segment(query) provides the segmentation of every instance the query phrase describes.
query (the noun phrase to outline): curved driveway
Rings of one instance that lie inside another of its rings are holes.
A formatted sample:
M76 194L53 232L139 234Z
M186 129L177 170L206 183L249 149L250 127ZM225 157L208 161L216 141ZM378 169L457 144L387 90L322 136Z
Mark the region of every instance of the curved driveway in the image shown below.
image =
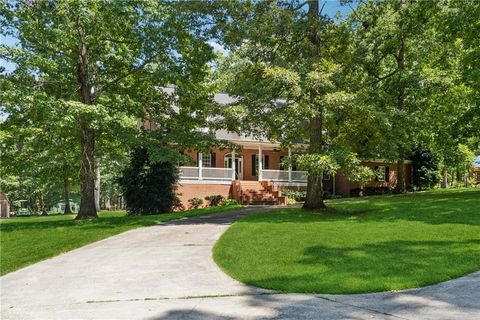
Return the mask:
M1 319L184 319L420 319L480 319L480 272L433 286L400 292L353 295L327 295L281 294L244 285L230 278L221 271L212 260L212 246L233 221L244 215L271 209L264 207L250 207L229 212L201 217L197 217L129 231L38 263L1 277Z

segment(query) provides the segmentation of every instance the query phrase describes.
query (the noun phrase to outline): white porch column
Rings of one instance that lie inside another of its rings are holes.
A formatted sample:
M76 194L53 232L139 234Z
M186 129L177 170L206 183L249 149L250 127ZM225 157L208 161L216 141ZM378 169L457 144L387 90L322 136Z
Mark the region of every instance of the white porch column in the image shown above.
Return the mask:
M262 176L262 158L262 147L263 146L259 145L258 150L259 151L258 156L258 180L261 181L262 181L263 177Z
M232 152L232 180L236 180L236 172L235 155L235 149L233 149Z
M201 180L203 179L203 155L200 151L198 154L198 179Z
M291 182L292 180L292 167L291 163L289 163L288 172L288 181ZM291 158L291 149L292 148L288 147L288 157Z

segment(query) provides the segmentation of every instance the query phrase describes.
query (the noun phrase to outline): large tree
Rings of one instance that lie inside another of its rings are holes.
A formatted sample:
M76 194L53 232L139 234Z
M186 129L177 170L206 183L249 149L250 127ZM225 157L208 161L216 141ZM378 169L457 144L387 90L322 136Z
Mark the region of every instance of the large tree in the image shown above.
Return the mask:
M383 145L386 154L390 153L392 158L398 159L398 167L396 192L405 192L405 160L414 146L421 127L419 123L425 120L425 106L422 102L422 98L428 93L424 85L431 84L423 71L428 58L435 45L434 31L430 22L438 11L438 5L432 1L410 1L399 0L379 2L371 1L361 3L351 15L351 20L356 36L355 46L357 55L361 58L362 63L367 74L364 85L369 91L370 101L378 106L380 111L385 115L384 119L390 125L390 130L384 132L389 142Z
M323 173L334 173L339 169L357 179L368 177L370 173L360 166L353 152L355 147L344 137L349 128L360 126L365 114L371 115L364 104L355 106L355 79L360 76L355 68L349 39L350 31L346 25L324 15L318 0L285 2L279 1L257 2L240 9L244 14L238 14L231 32L226 32L225 43L233 52L218 66L219 84L223 89L238 97L238 103L223 110L231 130L244 130L280 142L285 146L297 145L301 142L309 146L306 150L296 150L301 154L290 161L296 161L298 167L308 171L307 193L304 208L313 209L324 208Z
M22 112L16 112L10 113L7 120L0 124L1 131L4 133L0 138L2 149L0 156L3 165L1 170L4 174L17 176L19 181L18 188L20 193L25 192L32 195L43 195L52 191L63 190L63 198L65 205L65 214L71 213L70 198L72 188L76 189L76 182L72 187L72 181L76 181L75 177L78 171L78 165L76 159L78 152L78 146L74 136L69 133L73 124L68 118L63 118L62 114L49 112L53 109L59 111L59 109L52 108L48 101L43 101L39 96L34 105L23 99L16 100L22 105ZM0 88L13 91L13 85L17 89L22 85L18 82L12 83L10 87L7 82L3 82ZM37 186L38 193L32 191L32 186ZM55 200L60 202L60 197Z
M16 37L19 43L17 47L2 46L1 58L15 63L14 81L21 81L22 85L2 93L2 106L8 114L21 113L28 107L17 100L19 96L29 101L28 106L35 108L37 99L47 97L50 102L48 112L53 113L63 110L74 120L75 125L68 134L76 136L79 149L79 172L81 203L77 219L97 217L94 194L96 149L104 140L121 139L127 142L135 136L134 124L137 118L148 118L147 109L161 104L152 100L158 96L158 87L169 84L179 84L187 92L191 92L185 84L189 82L192 89L205 72L205 65L212 57L212 49L206 42L205 33L209 22L195 3L172 1L55 1L41 0L28 2L21 1L1 2L0 7L1 34Z

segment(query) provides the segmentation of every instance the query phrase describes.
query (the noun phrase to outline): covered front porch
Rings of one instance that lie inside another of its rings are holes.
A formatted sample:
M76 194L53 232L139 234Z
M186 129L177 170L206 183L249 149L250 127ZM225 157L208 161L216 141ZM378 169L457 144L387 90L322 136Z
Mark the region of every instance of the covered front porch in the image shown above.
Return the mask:
M230 183L235 180L256 181L270 181L275 184L305 186L307 179L307 172L298 170L291 166L284 168L281 164L284 157L291 156L292 151L289 147L287 150L281 150L279 145L269 143L237 141L239 142L231 141L239 145L239 149L225 150L221 150L216 148L212 149L210 153L194 152L187 153L192 159L193 165L180 167L180 182L205 183L232 184Z

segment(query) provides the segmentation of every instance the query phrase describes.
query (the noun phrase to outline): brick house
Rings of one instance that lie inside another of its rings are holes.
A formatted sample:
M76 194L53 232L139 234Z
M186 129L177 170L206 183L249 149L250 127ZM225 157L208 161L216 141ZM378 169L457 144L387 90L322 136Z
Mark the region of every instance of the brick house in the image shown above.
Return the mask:
M282 194L283 189L305 190L307 183L307 172L298 170L293 167L284 168L281 164L283 158L292 154L293 149L282 150L280 144L247 135L241 135L223 130L218 130L215 134L217 139L231 142L236 146L236 150L222 150L215 148L206 153L191 151L186 154L192 159L191 165L179 167L180 179L177 192L183 204L187 207L189 199L196 197L203 199L207 196L217 194L222 195L226 198L233 198L243 204L286 204L286 199ZM384 177L370 182L366 187L392 188L396 185L397 165L381 160L374 160L363 163L373 169L384 171ZM350 181L340 172L332 176L324 176L324 187L326 191L333 195L347 196L360 186L356 183ZM231 97L225 94L215 94L215 101L220 104L227 104L236 101ZM406 186L411 185L412 178L411 171L411 164L407 160L405 171ZM151 123L147 123L144 127L151 128L155 125ZM173 93L172 88L166 88L167 93Z
M210 153L192 152L188 153L194 165L180 167L180 179L178 191L182 203L187 204L188 199L195 197L202 198L214 194L220 194L227 198L233 198L243 204L283 204L287 202L280 191L287 189L306 190L308 172L296 170L296 168L282 168L281 164L282 158L291 154L291 150L281 150L279 145L269 142L238 138L228 140L242 147L236 150L221 150L217 148L212 149ZM397 175L397 164L379 160L372 160L362 164L384 173L383 177L377 178L369 183L366 188L374 187L385 190L395 187ZM339 171L336 175L323 177L324 189L332 195L350 196L356 193L360 186L356 183L349 180ZM405 177L406 185L410 185L412 180L411 163L406 161ZM220 133L216 135L224 139Z
M471 168L470 173L470 177L473 181L475 185L480 185L480 156L477 156L475 160L474 166Z

